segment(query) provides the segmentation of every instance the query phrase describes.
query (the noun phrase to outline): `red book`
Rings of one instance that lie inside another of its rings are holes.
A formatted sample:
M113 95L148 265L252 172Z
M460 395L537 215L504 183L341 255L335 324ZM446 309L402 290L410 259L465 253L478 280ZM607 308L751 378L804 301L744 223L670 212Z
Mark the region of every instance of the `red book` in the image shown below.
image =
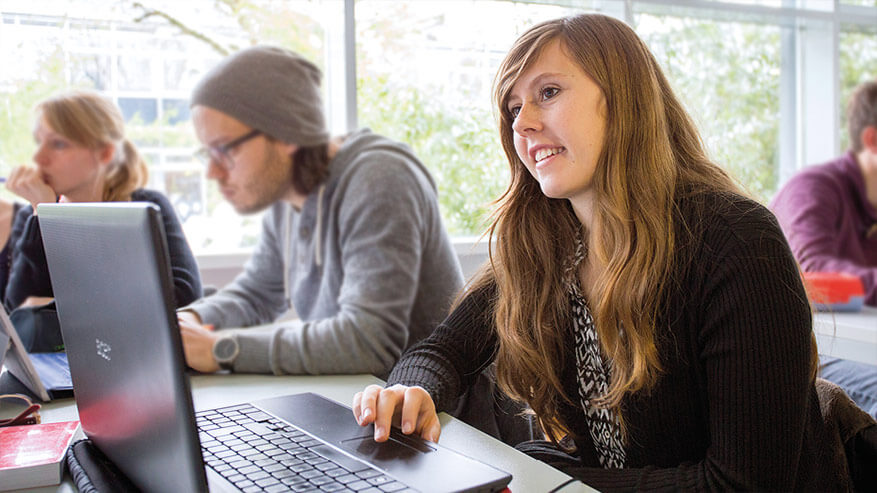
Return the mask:
M79 421L71 421L31 425L0 427L0 490L27 488L60 484L63 470L63 461L68 447L79 428Z

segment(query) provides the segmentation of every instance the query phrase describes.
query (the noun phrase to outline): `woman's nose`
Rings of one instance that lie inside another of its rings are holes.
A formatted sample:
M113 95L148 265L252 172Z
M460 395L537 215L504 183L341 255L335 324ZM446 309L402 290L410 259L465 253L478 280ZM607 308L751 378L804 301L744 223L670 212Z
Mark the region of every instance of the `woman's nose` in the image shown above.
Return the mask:
M523 135L529 132L539 130L541 126L538 110L534 105L528 104L523 104L520 109L512 125L513 130L517 133Z
M32 157L33 162L40 166L45 166L48 162L48 157L44 146L40 144L37 148Z

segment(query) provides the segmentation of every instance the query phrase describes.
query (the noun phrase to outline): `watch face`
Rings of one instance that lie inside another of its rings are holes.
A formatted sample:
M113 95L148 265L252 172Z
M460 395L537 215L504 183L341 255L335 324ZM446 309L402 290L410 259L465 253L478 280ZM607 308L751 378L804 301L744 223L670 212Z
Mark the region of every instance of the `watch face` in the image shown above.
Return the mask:
M218 362L223 363L231 362L237 355L238 351L238 345L235 339L229 337L225 337L218 340L215 344L213 349L214 355Z

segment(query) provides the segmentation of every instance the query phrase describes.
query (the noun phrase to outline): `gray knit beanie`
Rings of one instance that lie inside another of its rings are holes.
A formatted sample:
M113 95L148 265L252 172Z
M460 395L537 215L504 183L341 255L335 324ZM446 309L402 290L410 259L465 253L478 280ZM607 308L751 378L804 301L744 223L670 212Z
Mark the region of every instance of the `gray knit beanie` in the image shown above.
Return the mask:
M320 90L321 72L315 65L294 52L277 47L265 46L255 46L241 51L223 60L202 79L193 91L190 106L203 105L222 112L263 133L284 142L302 146L314 146L328 142L328 133L324 119Z

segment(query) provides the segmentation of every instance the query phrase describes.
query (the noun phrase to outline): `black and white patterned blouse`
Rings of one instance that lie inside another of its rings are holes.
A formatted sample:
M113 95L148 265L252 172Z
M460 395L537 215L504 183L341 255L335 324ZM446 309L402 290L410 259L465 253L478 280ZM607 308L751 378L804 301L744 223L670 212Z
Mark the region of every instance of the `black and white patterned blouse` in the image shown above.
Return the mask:
M578 238L574 255L568 260L565 272L566 285L571 304L575 337L575 350L579 397L581 406L587 418L589 431L601 465L605 468L624 468L626 456L621 435L621 427L617 416L612 410L597 408L591 405L591 400L605 394L609 385L611 365L603 361L597 334L589 308L579 288L577 272L586 252L583 241Z

